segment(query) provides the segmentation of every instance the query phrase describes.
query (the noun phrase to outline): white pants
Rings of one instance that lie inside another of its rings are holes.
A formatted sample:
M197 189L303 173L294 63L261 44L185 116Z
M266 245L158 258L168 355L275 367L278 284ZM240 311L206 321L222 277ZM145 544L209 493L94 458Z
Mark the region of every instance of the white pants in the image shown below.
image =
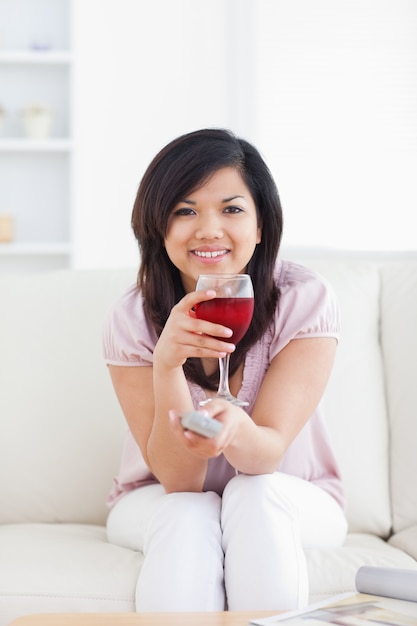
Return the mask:
M136 611L200 611L245 610L279 610L300 608L308 602L308 576L303 548L341 546L347 533L346 519L338 504L329 494L312 484L296 477L278 473L254 476L239 475L230 480L221 497L213 492L192 493L186 492L167 494L159 484L142 487L124 496L110 512L107 524L109 542L144 552L145 557L136 588Z

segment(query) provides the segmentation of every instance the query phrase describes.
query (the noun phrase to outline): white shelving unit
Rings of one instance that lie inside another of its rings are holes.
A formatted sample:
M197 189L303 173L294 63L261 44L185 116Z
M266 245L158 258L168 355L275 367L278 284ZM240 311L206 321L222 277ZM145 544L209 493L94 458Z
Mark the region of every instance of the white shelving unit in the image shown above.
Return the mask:
M10 215L13 223L13 240L9 243L0 243L0 273L60 268L69 266L71 262L71 178L73 148L71 138L71 101L72 59L70 26L71 16L71 0L0 0L0 106L5 112L0 134L0 215ZM46 105L52 112L52 131L44 138L29 138L25 133L22 112L30 104Z

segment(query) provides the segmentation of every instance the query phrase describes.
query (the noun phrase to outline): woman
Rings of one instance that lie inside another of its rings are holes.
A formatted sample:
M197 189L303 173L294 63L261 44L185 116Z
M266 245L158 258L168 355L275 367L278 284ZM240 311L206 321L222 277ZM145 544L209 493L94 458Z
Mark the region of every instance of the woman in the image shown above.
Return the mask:
M303 266L277 259L282 230L282 214L277 188L259 152L249 143L222 129L207 129L186 134L168 144L151 162L140 184L132 214L132 225L142 256L137 282L115 305L105 326L104 347L112 382L129 427L121 467L109 499L110 511L107 527L109 541L145 552L136 592L137 611L272 610L299 608L308 603L308 581L304 547L342 545L346 534L343 494L337 466L323 421L320 402L332 368L339 330L338 308L331 290L323 279ZM197 303L216 297L214 291L194 291L198 275L210 273L250 273L255 291L254 317L247 333L237 347L229 341L231 330L223 326L194 318L193 309ZM230 390L250 404L245 409L215 398L204 407L208 414L223 423L221 432L211 439L182 428L180 414L197 408L201 400L216 393L219 357L231 352Z

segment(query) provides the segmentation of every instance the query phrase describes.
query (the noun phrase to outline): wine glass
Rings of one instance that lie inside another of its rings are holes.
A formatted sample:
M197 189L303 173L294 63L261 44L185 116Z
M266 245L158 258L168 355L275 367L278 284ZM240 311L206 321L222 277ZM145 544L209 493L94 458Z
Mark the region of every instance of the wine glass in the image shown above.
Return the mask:
M199 276L196 288L198 290L215 290L216 298L198 303L195 307L195 314L197 318L226 326L234 332L230 338L221 338L222 340L232 342L236 345L243 337L248 329L252 319L254 306L254 296L251 278L248 274L204 274ZM246 406L250 403L234 397L229 391L229 369L230 353L223 357L219 358L220 377L218 390L214 398L208 398L200 403L201 407L215 398L222 398L238 406Z

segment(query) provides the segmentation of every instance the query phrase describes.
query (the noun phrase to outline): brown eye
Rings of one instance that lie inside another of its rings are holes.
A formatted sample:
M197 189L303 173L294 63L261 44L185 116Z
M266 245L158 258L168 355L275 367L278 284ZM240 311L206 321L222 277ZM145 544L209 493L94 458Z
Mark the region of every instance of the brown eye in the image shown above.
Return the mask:
M243 209L241 207L235 206L227 206L226 208L225 206L224 212L229 213L239 213L243 212Z
M184 207L178 209L173 212L173 215L178 216L185 216L195 214L194 210L188 207Z

